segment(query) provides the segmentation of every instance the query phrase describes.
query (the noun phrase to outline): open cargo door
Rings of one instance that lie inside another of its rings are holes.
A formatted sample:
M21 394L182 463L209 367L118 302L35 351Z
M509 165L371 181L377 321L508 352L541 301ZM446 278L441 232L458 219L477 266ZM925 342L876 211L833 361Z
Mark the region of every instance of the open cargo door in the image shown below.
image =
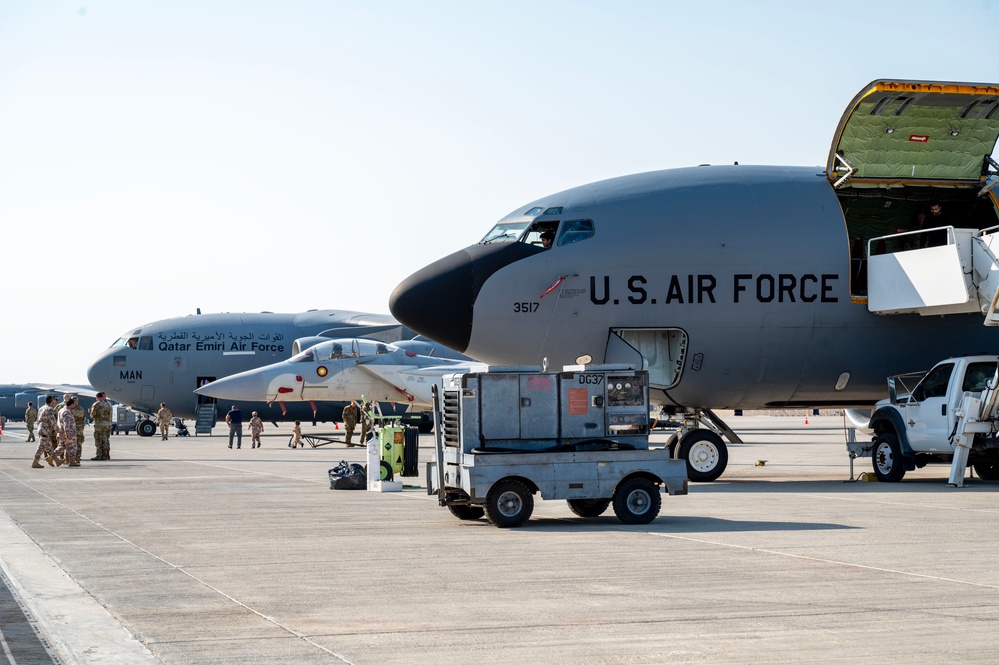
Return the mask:
M999 165L993 155L999 136L999 84L876 80L865 87L849 104L838 125L826 164L826 175L838 194L851 242L851 291L856 301L866 302L871 311L883 314L904 313L936 314L979 311L982 297L971 278L969 238L999 223L994 187L998 182ZM937 216L927 214L932 209L945 211ZM979 272L989 271L985 266L973 266Z

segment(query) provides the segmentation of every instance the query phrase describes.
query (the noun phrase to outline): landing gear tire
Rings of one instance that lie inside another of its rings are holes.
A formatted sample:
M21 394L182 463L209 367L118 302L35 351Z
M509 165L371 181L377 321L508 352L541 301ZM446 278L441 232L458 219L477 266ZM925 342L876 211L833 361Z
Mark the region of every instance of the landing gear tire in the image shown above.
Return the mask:
M566 500L571 511L578 516L586 518L597 517L604 513L611 503L611 499L607 498L601 499L574 499Z
M881 433L876 440L872 457L874 474L880 482L900 482L905 474L905 468L903 463L901 449L896 435L892 433Z
M622 482L615 491L613 499L614 512L620 521L626 524L648 524L658 516L661 506L661 497L658 486L650 480L642 477L633 477Z
M485 514L491 523L500 528L514 528L520 526L529 519L533 511L534 502L532 493L524 483L518 480L508 479L496 483L489 491L485 506Z
M678 433L673 433L667 441L666 447L669 451L671 458L676 458L679 435Z
M143 420L136 424L136 431L138 435L145 437L151 437L156 433L157 427L153 421L147 420Z
M999 480L999 457L991 456L984 459L980 459L973 462L972 466L976 474L981 479L987 481L994 481Z
M680 441L678 458L686 461L688 479L693 482L712 482L721 476L727 466L728 456L727 447L719 435L711 430L703 429L696 429L687 433Z
M447 506L452 515L459 519L467 521L478 520L484 516L485 512L484 507L464 504L450 504Z

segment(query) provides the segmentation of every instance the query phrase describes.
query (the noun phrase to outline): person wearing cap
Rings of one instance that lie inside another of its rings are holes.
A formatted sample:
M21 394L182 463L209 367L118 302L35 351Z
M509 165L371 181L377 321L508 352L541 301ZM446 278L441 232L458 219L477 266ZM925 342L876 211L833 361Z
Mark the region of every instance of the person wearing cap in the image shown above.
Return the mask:
M232 448L234 434L237 441L237 449L241 449L242 427L242 417L239 408L235 404L226 415L225 421L229 426L229 441L228 448Z
M249 426L251 434L251 448L257 448L261 446L260 438L263 428L263 421L258 417L258 412L254 411L249 422Z

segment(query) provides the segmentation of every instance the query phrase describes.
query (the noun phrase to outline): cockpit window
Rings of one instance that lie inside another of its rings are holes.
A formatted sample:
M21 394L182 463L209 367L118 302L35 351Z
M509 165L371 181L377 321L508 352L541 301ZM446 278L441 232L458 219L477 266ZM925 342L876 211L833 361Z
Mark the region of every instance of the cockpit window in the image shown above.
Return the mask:
M375 340L361 339L337 339L318 344L303 351L291 358L288 362L319 362L349 358L362 358L380 354L385 354L396 351L398 347Z
M529 220L512 222L500 222L493 227L480 242L484 244L495 242L513 242L519 237L521 232L527 227L530 222Z
M558 220L543 221L535 222L522 237L521 242L542 247L546 249L551 247L559 224Z
M132 336L130 337L123 337L116 340L112 347L127 347L132 349L145 350L153 350L153 341L151 336Z
M587 239L594 235L594 224L592 220L585 219L583 220L569 220L564 223L561 230L556 244L559 246L567 245Z

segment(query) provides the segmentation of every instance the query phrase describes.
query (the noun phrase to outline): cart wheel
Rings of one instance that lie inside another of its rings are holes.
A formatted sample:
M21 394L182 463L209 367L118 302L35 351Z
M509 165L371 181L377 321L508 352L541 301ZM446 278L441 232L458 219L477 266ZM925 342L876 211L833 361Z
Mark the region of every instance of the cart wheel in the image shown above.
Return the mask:
M573 513L581 517L597 517L604 513L610 504L611 499L605 498L600 499L571 499L567 500L568 506Z
M461 520L477 520L483 517L485 513L484 507L464 504L449 504L447 507L454 516Z
M661 507L661 497L658 486L649 479L642 477L631 477L620 484L615 491L613 502L615 514L624 524L649 524L658 514Z
M389 463L384 460L380 460L380 481L393 481L393 471L392 467Z
M488 493L485 508L485 512L490 522L501 528L514 528L519 526L529 519L533 511L534 503L533 496L528 487L521 480L507 479L494 484Z

